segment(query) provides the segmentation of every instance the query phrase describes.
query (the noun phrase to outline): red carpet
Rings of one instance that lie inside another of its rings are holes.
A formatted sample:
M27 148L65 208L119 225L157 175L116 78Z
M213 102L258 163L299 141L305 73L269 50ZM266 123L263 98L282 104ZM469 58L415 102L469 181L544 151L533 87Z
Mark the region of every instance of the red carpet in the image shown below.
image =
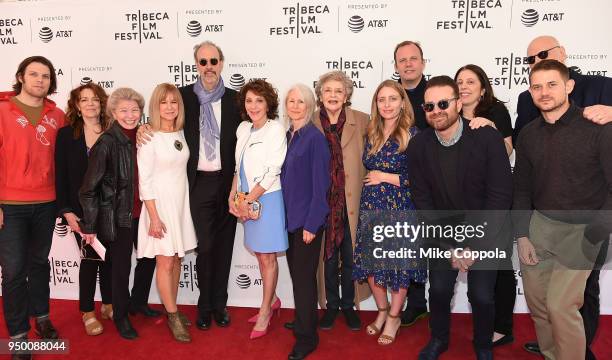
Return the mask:
M111 321L102 321L106 331L101 335L92 338L85 334L78 310L77 301L52 300L51 317L62 338L70 340L70 355L37 355L36 359L145 359L149 360L192 359L286 359L293 345L293 334L282 327L282 322L292 319L293 309L282 309L280 320L275 317L269 335L251 342L248 338L251 327L246 320L257 311L250 308L231 308L232 322L230 327L225 329L214 327L208 331L201 331L191 327L193 342L189 344L180 344L171 339L169 331L164 321L147 319L142 316L132 317L132 322L141 337L134 341L128 341L119 337ZM376 345L376 338L367 336L364 331L354 332L349 330L340 315L332 331L320 331L320 344L316 352L307 358L312 360L363 359L416 359L418 352L430 338L427 324L424 320L410 328L403 328L394 344L384 347ZM472 325L470 314L455 314L453 318L451 333L451 349L440 359L473 359L471 344ZM536 338L529 315L515 315L515 342L495 350L496 359L516 359L535 360L540 359L522 350L522 342ZM598 359L612 359L612 316L602 316L599 333L594 348ZM193 319L196 314L196 306L182 306L181 310ZM375 312L361 312L364 324L374 320ZM3 318L0 313L0 338L7 338L7 333ZM9 358L1 354L0 358Z

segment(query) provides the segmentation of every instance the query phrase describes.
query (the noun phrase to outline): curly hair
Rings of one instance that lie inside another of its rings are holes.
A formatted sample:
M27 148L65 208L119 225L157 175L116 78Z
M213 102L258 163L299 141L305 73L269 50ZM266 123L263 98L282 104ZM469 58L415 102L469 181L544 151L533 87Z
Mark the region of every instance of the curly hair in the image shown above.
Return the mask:
M105 131L110 124L108 116L105 111L107 104L108 96L103 88L92 82L78 87L72 90L70 93L66 109L66 118L69 125L73 127L74 131L73 138L78 139L83 131L84 121L78 106L82 91L86 89L90 89L100 101L100 113L99 118L101 131Z
M278 94L275 88L268 82L262 79L250 79L241 89L238 95L238 105L240 109L240 114L243 120L247 121L251 121L246 110L245 103L247 93L250 91L258 96L262 96L266 102L267 108L267 115L268 119L276 119L278 116L278 111L279 103Z
M329 81L337 81L343 84L346 94L346 99L345 106L347 107L351 105L351 99L353 92L353 81L343 72L339 70L335 70L326 73L320 76L315 87L315 92L318 106L323 108L322 97L322 88L325 83Z

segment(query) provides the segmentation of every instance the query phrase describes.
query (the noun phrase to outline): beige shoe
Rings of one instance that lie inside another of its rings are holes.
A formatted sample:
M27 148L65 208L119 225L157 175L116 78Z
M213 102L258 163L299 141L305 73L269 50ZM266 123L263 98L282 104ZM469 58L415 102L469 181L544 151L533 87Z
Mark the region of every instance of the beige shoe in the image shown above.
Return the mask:
M181 320L177 311L173 313L167 313L168 321L168 325L170 329L175 340L185 343L191 342L191 338L189 333L187 329Z
M82 313L82 319L85 326L86 333L91 336L95 336L101 334L103 331L103 327L96 317L95 312L86 312Z
M105 320L113 320L113 309L112 304L102 304L101 309L101 318Z

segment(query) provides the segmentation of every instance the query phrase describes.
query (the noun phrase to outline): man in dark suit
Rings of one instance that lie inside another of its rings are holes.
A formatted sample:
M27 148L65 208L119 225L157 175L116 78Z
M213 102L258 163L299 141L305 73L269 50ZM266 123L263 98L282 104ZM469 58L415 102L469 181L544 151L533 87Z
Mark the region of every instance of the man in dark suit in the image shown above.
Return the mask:
M509 211L512 201L512 182L510 166L502 137L493 127L471 129L463 118L459 115L462 105L456 83L449 76L438 76L429 80L426 87L423 105L430 128L411 139L408 149L409 168L413 199L417 209L434 215L424 217L425 221L444 226L485 225L485 237L462 240L459 236L441 239L423 239L428 246L449 251L447 256L429 256L430 308L431 340L418 356L420 360L436 360L448 347L450 327L450 307L458 271L468 272L468 297L472 306L474 323L474 346L477 359L493 359L492 340L495 310L494 298L497 264L496 258L504 256L507 245L511 238ZM492 250L496 255L488 259L476 260L469 258L470 251ZM440 215L440 211L452 211L452 216Z
M221 77L224 61L224 57L220 48L212 42L206 41L194 47L194 56L199 75L197 82L179 89L185 105L185 120L184 133L190 152L187 169L190 191L190 206L198 240L196 267L199 291L197 328L204 330L210 329L212 317L218 326L224 327L229 325L230 317L226 309L228 279L230 270L237 219L229 213L228 199L233 179L235 164L236 130L241 120L236 100L237 93L233 90L225 87Z
M569 96L571 103L584 109L583 114L585 118L599 124L605 124L612 121L612 78L595 75L584 75L570 68L570 77L575 83L574 88ZM580 311L583 318L587 342L587 348L586 359L591 360L596 358L589 348L597 331L600 308L599 299L600 292L599 283L599 270L596 266L589 276L585 290L584 303ZM564 63L567 57L565 49L556 38L549 36L538 36L529 43L527 50L527 58L530 68L542 60L551 59ZM540 116L540 110L535 106L531 95L527 89L519 95L517 106L517 117L513 134L513 144L515 144L519 134L523 127ZM525 350L533 353L540 354L540 350L537 342L529 342L524 345ZM601 258L606 257L608 242L603 242ZM507 311L500 316L511 316L511 311Z

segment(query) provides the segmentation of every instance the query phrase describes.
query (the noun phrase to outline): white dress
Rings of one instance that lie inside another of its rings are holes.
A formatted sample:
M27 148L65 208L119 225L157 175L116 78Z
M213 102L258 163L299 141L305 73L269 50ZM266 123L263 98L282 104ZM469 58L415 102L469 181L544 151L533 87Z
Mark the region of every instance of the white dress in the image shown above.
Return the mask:
M157 255L172 256L176 254L180 257L184 256L186 252L195 248L197 244L196 236L190 209L187 173L186 167L189 156L189 150L182 130L170 133L156 132L151 141L139 148L137 154L139 178L139 192L141 200L155 200L155 205L161 220L166 226L167 231L161 239L155 238L148 235L150 222L150 218L144 202L141 211L138 233L138 241L137 258L145 257L153 258Z

